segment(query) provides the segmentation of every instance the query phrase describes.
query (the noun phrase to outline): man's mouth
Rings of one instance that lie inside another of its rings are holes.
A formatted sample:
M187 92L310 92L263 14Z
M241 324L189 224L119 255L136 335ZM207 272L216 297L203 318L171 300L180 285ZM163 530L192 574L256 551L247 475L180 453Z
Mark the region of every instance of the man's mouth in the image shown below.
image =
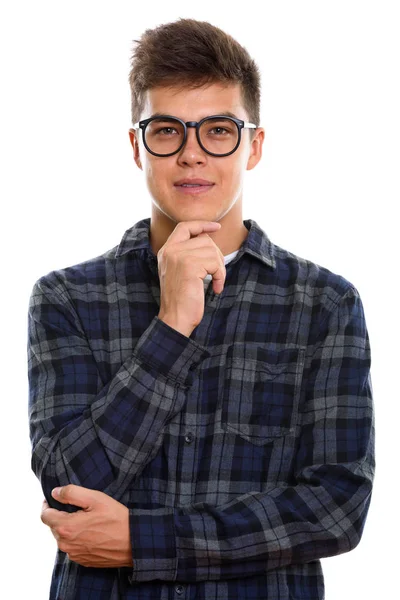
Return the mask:
M205 193L210 190L215 184L211 182L203 183L189 183L183 182L185 183L177 183L173 185L182 193L185 194L201 194Z
M209 187L213 185L215 184L181 184L176 187Z
M174 186L179 187L209 187L213 185L214 185L214 183L208 180L207 180L200 178L190 177L192 178L183 178L179 180L174 183Z

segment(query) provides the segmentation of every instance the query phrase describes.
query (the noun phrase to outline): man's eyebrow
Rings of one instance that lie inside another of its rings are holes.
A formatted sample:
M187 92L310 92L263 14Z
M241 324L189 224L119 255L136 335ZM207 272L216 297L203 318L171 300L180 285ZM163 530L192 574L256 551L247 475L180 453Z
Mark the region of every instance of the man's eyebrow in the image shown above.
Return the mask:
M239 117L233 113L229 111L220 111L222 112L214 113L214 115L206 115L208 118L208 116L221 115L228 116L233 118L238 119ZM167 113L155 112L148 118L160 117L165 115ZM173 115L168 115L171 116L175 116Z

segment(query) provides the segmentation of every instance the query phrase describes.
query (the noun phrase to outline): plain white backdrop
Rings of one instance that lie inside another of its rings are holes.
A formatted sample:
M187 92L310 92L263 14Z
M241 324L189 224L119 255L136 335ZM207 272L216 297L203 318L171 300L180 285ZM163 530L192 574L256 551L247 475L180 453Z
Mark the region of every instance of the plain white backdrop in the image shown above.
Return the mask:
M41 600L47 598L56 545L49 530L39 520L42 496L39 483L31 471L27 413L26 325L29 296L35 280L54 269L65 267L98 255L119 243L124 231L149 214L151 202L140 171L134 164L128 134L130 123L129 60L133 41L147 29L183 16L206 20L226 30L248 49L262 72L262 124L267 132L260 164L246 175L243 218L255 218L274 242L347 278L357 287L363 301L372 348L372 379L375 399L377 442L377 472L371 506L362 541L353 552L323 560L327 600L394 598L398 575L398 471L399 467L398 314L398 225L400 145L399 90L400 23L398 2L342 0L269 1L238 4L202 0L199 6L174 0L158 5L128 1L15 1L2 4L0 17L1 85L0 135L1 151L1 380L2 384L1 463L2 598Z

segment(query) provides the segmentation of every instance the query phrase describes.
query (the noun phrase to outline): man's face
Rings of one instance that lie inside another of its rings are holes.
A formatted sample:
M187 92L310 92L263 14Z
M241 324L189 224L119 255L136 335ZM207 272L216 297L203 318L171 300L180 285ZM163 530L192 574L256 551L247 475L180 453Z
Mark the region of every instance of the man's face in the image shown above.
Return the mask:
M188 127L186 145L175 155L164 157L155 156L148 152L143 144L142 133L137 132L137 138L131 130L130 134L136 164L144 171L148 188L153 200L152 220L169 218L174 225L180 221L201 220L220 221L236 205L237 222L242 226L241 207L242 191L245 171L253 168L260 160L264 132L262 128L257 129L254 139L250 142L250 129L243 129L240 146L233 154L223 157L210 156L198 144L195 128ZM184 121L200 121L203 117L230 113L247 122L250 118L243 107L240 84L229 84L213 83L196 89L171 87L156 87L149 90L141 119L149 118L156 113L178 117ZM212 184L201 189L201 193L175 184L185 178L191 179L198 178L208 181Z

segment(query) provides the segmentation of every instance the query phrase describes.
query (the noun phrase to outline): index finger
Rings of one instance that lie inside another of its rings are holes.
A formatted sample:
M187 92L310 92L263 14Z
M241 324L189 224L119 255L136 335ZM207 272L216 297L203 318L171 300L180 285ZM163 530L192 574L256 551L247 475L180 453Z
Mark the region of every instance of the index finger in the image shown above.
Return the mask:
M182 221L177 224L174 230L171 234L168 239L176 242L185 241L204 232L214 232L220 229L221 225L220 223L211 221Z

